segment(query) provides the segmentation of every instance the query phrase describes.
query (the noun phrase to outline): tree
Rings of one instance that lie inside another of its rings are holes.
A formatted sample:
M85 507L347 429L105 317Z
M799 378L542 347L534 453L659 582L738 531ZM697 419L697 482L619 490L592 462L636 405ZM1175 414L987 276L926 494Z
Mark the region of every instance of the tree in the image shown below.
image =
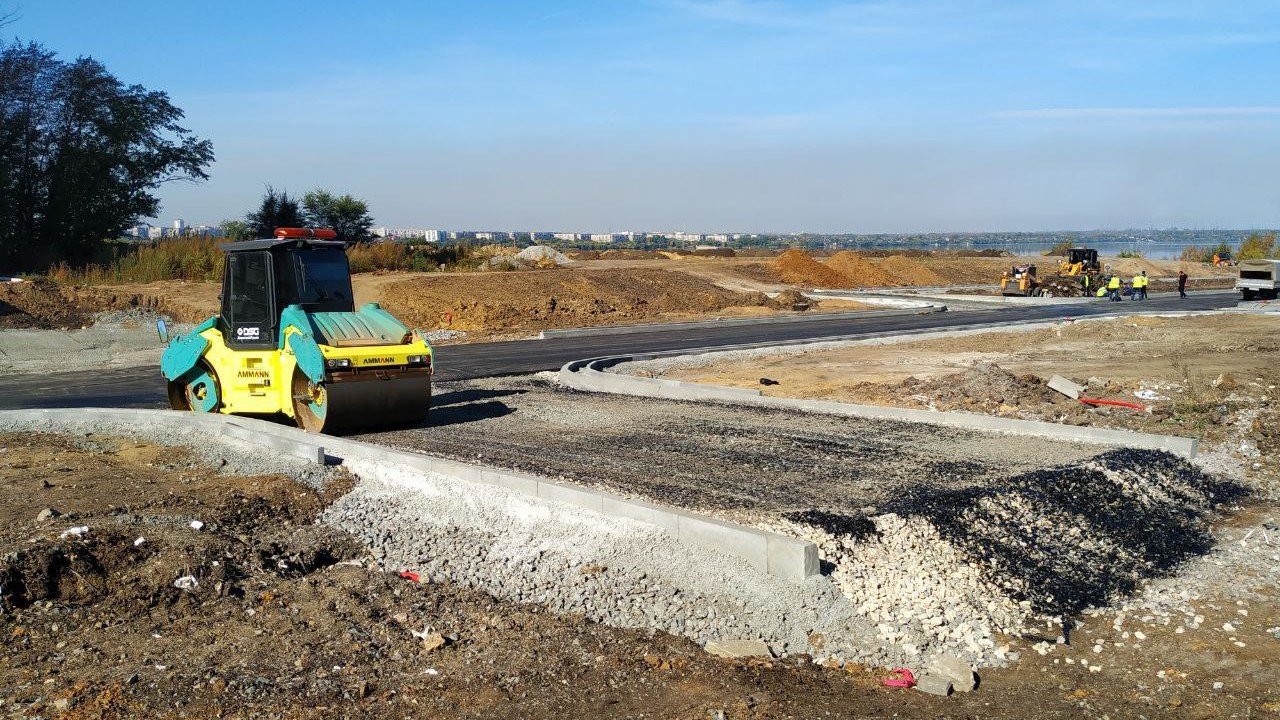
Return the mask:
M117 237L140 218L157 216L161 202L151 193L165 182L206 180L205 168L214 160L212 145L178 124L184 115L163 92L150 91L139 85L125 85L92 57L66 62L38 44L0 44L0 266L36 270L60 259L76 263L87 261L102 240Z
M265 194L260 203L258 210L247 214L245 219L248 235L255 238L265 238L272 237L276 228L287 227L301 227L306 225L298 200L290 197L286 191L276 191L271 185L267 185Z
M223 221L218 225L223 237L233 241L238 241L252 238L252 233L248 221L228 219Z
M324 189L316 189L304 194L302 204L309 226L335 229L338 239L348 243L366 242L372 235L373 219L368 210L368 204L348 194L337 196Z
M1240 247L1235 256L1236 261L1270 258L1275 255L1277 236L1275 232L1264 234L1255 233L1241 243Z

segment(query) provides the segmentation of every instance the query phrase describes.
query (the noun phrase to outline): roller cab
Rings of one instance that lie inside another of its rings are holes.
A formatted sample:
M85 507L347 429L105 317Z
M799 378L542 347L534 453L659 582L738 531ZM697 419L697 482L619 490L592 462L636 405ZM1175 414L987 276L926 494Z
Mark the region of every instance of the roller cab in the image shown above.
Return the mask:
M226 254L220 313L189 333L169 340L160 367L168 385L169 402L174 409L253 415L286 415L307 431L329 433L420 423L429 411L434 354L422 331L412 331L374 302L355 308L344 243L333 240L333 231L279 228L274 238L221 245Z

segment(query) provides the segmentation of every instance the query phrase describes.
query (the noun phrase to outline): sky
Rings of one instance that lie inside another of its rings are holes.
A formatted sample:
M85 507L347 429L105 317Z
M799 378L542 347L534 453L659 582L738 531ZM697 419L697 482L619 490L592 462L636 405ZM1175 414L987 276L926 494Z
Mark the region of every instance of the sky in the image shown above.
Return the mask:
M366 200L380 225L442 229L737 232L940 232L1169 227L1260 228L1280 226L1280 4L1271 0L886 1L640 0L414 2L409 0L350 1L0 0L16 18L0 34L41 43L65 57L93 56L124 81L167 92L193 132L212 141L216 157L207 183L163 185L161 221L215 224L253 209L268 183L298 195L318 186Z

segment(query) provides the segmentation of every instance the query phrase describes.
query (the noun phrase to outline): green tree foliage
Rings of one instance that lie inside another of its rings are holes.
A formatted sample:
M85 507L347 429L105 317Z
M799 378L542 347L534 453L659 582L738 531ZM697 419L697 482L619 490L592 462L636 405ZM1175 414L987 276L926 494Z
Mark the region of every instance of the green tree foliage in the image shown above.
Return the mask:
M96 60L85 57L66 63L38 44L0 44L0 268L40 269L62 259L77 264L89 258L102 240L117 237L140 218L156 216L161 205L151 191L168 181L200 181L208 178L205 169L214 160L212 145L179 125L184 112L170 103L167 94L135 85L125 85Z
M1052 247L1044 252L1044 256L1066 256L1070 250L1075 247L1075 242L1072 240L1065 240L1057 243Z
M1271 258L1276 256L1276 246L1277 236L1275 232L1264 234L1253 234L1243 242L1233 258L1238 261Z
M223 237L232 241L238 241L252 238L252 232L248 221L229 219L223 221L218 225Z
M315 189L305 194L301 200L307 221L311 227L331 228L336 231L338 239L348 243L358 243L368 241L372 235L373 219L368 210L368 204L348 194L337 196L324 189Z
M273 236L275 229L283 227L305 227L306 223L298 200L289 196L285 190L277 191L269 184L257 210L247 214L245 220L247 233L250 238L268 238Z

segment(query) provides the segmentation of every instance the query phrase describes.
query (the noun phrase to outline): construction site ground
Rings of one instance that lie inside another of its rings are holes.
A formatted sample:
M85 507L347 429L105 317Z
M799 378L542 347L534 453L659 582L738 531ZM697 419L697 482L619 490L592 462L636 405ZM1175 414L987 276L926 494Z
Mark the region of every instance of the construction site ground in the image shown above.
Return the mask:
M761 390L765 395L825 399L868 404L974 412L1010 417L1192 436L1211 442L1220 440L1232 414L1253 402L1270 402L1280 375L1274 360L1280 347L1280 316L1267 313L1219 313L1178 317L1131 316L1115 319L1060 323L1048 329L984 333L883 345L857 345L811 352L787 351L774 355L663 367L662 362L637 365L634 370L646 375ZM1056 373L1087 387L1086 396L1137 403L1150 408L1150 413L1121 408L1092 408L1049 389L1046 382Z
M691 642L662 633L615 629L507 602L446 583L416 584L370 566L368 552L354 538L311 522L346 487L340 475L319 493L282 476L226 476L193 454L137 440L43 434L0 434L0 572L5 590L0 595L0 714L15 717L721 717L1025 717L1033 706L1037 717L1259 717L1279 707L1275 535L1270 507L1252 500L1217 531L1221 547L1252 547L1246 555L1213 554L1190 561L1176 580L1201 616L1191 629L1136 610L1117 628L1114 613L1079 618L1070 643L1042 656L1027 649L1038 637L1015 638L1023 657L1009 668L983 670L978 691L944 698L879 686L883 671L823 668L800 656L779 660L724 660L707 655ZM546 473L605 479L610 486L688 506L761 509L891 500L913 476L937 477L940 487L1000 482L1001 474L1085 457L1098 450L1044 441L989 442L961 433L779 413L564 392L537 378L465 382L442 387L428 426L364 439ZM431 650L414 631L431 624L448 642ZM1246 595L1222 580L1221 572L1255 579ZM199 588L182 590L173 583L188 574L203 578ZM830 467L829 481L815 481L812 469ZM1274 471L1274 444L1261 444ZM56 508L60 516L39 520L44 508ZM702 492L692 467L704 467Z
M824 287L857 288L980 285L991 289L1011 263L1043 262L1049 258L962 257L942 252L867 258L850 251L816 258L797 250L776 256L722 257L649 253L636 253L577 260L572 266L520 270L456 273L373 272L356 274L353 279L356 303L377 301L409 323L431 330L453 330L457 333L441 341L474 341L526 336L542 329L790 313L797 296L772 299L764 294ZM199 323L216 312L220 284L176 281L75 287L33 282L0 285L0 329L79 329L92 324L95 312L150 309L183 323ZM1235 270L1191 263L1111 258L1106 261L1127 276L1144 269L1154 277L1171 277L1183 268L1195 279L1196 287L1229 287ZM867 308L849 300L821 300L808 311L847 311Z

